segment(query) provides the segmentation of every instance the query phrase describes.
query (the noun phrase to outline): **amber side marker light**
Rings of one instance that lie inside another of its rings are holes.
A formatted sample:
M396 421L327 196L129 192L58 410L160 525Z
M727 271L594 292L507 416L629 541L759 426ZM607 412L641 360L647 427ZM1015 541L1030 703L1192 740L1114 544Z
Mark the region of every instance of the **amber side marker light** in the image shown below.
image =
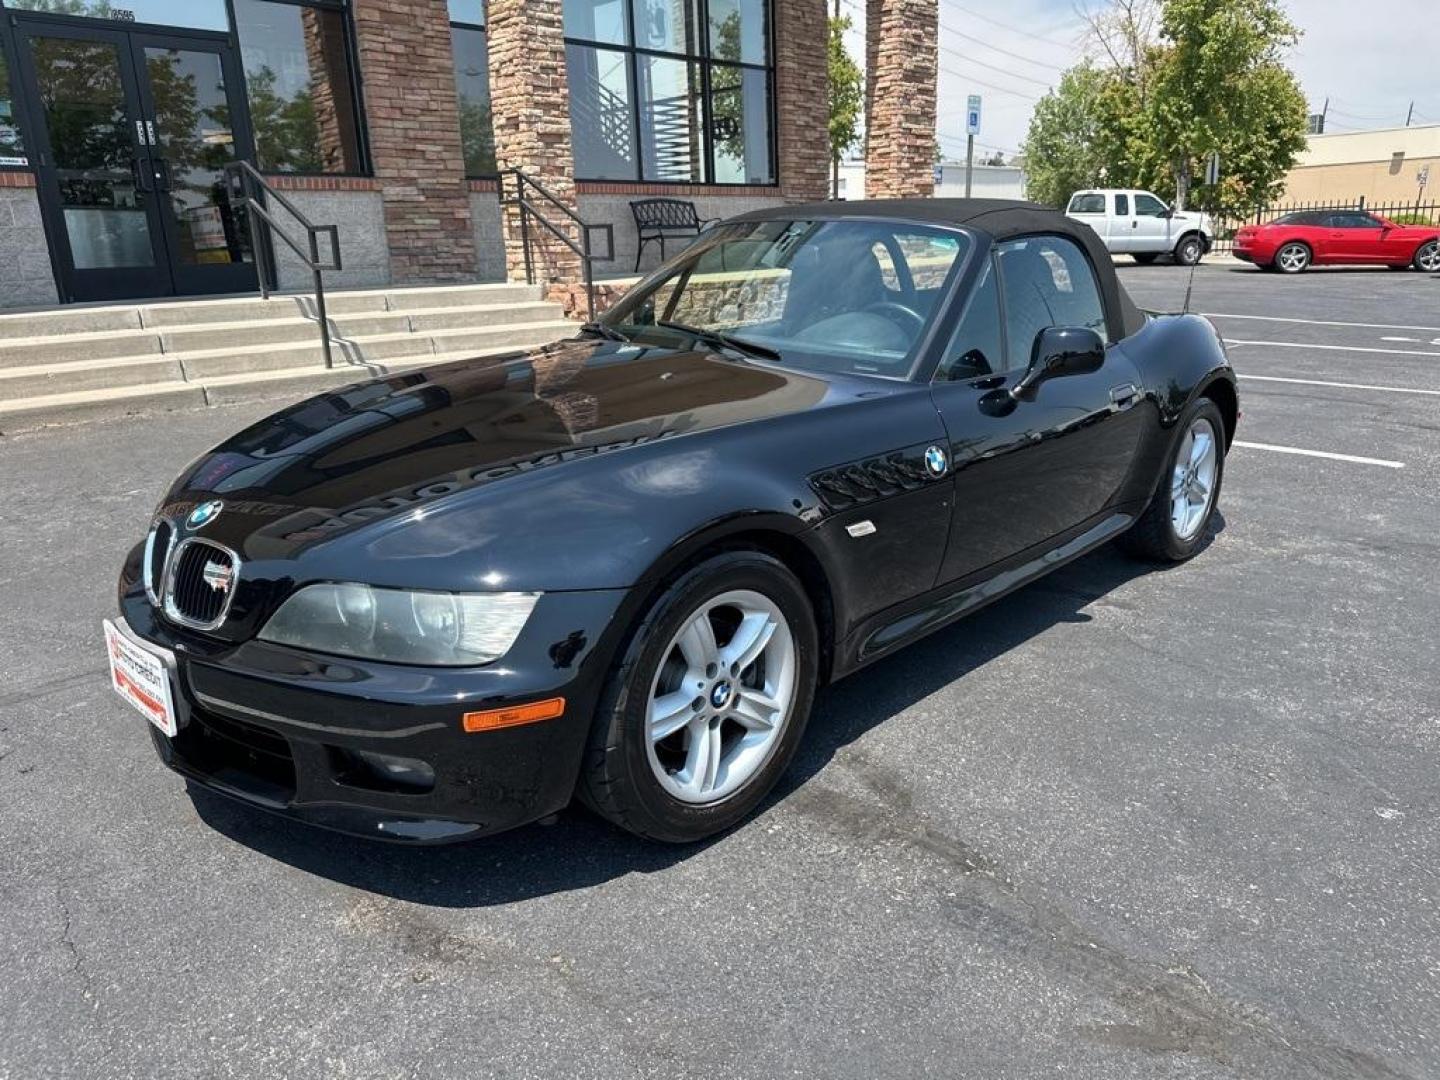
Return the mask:
M462 718L463 730L469 734L529 724L559 717L564 713L565 701L563 696L511 707L467 713Z

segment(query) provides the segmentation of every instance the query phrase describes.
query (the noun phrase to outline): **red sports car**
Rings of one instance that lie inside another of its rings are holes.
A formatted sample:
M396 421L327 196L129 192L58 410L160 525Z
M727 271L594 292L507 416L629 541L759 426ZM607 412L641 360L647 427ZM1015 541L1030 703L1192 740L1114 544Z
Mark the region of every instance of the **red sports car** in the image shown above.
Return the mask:
M1290 213L1268 224L1243 226L1235 235L1233 254L1264 269L1274 269L1291 274L1300 273L1312 265L1353 264L1387 265L1401 269L1410 267L1429 272L1440 272L1440 228L1398 225L1382 217L1358 210L1316 210Z

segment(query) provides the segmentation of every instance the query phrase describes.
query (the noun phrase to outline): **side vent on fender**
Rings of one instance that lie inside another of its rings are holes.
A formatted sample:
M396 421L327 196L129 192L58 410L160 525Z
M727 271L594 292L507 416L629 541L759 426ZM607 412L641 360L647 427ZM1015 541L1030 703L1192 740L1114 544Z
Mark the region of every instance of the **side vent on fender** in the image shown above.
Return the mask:
M936 477L926 468L924 457L925 447L921 446L877 456L813 474L808 481L827 509L838 511L901 493L917 490L944 477Z

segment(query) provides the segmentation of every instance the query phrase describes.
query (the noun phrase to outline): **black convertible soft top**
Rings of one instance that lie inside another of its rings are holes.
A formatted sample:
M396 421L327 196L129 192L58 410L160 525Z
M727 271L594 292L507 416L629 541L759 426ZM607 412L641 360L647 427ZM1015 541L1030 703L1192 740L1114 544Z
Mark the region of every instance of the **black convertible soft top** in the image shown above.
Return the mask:
M737 215L732 221L786 220L790 219L813 220L856 218L891 218L915 222L964 226L1000 241L1038 234L1061 234L1076 241L1087 253L1097 273L1107 310L1118 314L1121 326L1111 328L1126 337L1136 332L1144 325L1144 317L1120 284L1109 252L1094 230L1056 210L1027 201L998 199L919 199L841 200L801 204L781 205Z

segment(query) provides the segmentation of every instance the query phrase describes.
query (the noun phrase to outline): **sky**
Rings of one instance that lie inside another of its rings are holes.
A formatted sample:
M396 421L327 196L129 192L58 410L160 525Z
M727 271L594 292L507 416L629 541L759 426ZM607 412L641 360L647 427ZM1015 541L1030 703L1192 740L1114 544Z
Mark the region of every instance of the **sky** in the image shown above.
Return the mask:
M1358 15L1356 0L1283 0L1287 11L1304 33L1288 59L1316 113L1330 97L1327 131L1361 130L1403 125L1410 100L1415 100L1416 122L1440 123L1440 86L1435 58L1440 57L1440 13L1434 0L1380 0ZM1084 56L1085 34L1073 0L1009 0L1003 5L981 0L940 0L940 70L937 133L946 158L963 160L965 148L964 112L967 95L977 93L983 97L981 133L977 137L977 153L1016 152L1024 140L1035 101L1057 82L1061 72ZM840 0L841 10L855 22L849 42L851 52L863 66L864 0Z

